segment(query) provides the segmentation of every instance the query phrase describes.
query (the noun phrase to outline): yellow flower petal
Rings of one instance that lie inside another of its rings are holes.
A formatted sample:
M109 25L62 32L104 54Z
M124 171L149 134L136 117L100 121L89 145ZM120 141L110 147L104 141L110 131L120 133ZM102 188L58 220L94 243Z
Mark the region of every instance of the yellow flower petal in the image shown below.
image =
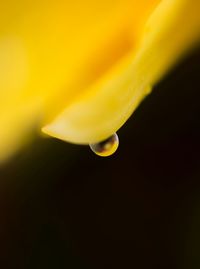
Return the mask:
M58 0L38 0L32 1L14 0L1 1L0 8L0 122L1 126L0 139L0 162L16 151L33 128L40 129L43 124L53 118L68 105L73 103L79 94L87 91L90 86L101 78L115 63L132 49L141 32L142 25L154 7L158 0L143 0L136 4L136 1L126 0L103 0L99 1L85 0L70 1Z
M44 127L43 131L52 136L75 143L85 144L92 143L103 140L117 131L125 122L133 112L144 97L150 92L152 87L177 60L185 51L199 39L200 35L200 1L196 0L192 1L186 0L163 0L155 9L144 25L138 44L130 49L123 58L119 61L98 80L88 87L87 91L80 95L70 104L51 122ZM130 28L129 36L134 35L134 29Z
M149 93L152 86L183 53L197 41L200 35L200 4L199 0L160 0L107 0L95 1L87 0L83 1L45 0L25 1L8 0L2 2L0 8L0 122L1 126L0 139L0 161L10 156L24 141L28 133L35 128L39 129L43 126L43 132L67 141L84 144L98 141L106 138L119 129L131 114L145 95Z

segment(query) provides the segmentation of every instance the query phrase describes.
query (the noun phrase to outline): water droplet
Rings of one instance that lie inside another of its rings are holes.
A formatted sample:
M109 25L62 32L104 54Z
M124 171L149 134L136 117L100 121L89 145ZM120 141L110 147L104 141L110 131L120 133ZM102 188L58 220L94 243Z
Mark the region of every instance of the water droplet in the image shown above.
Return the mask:
M117 149L119 145L119 140L117 134L114 134L105 140L98 143L96 143L90 144L90 147L93 152L99 156L104 157L106 157L112 155Z

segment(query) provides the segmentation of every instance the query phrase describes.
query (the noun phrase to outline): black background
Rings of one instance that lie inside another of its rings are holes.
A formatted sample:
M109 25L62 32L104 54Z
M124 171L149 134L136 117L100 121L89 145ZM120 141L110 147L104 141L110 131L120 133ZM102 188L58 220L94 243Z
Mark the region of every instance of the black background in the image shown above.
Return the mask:
M73 269L134 268L185 268L200 268L200 107L200 50L196 50L168 74L155 88L151 95L145 99L134 114L118 133L120 140L120 147L116 154L109 158L103 158L95 156L88 147L72 145L53 139L38 138L28 147L22 151L0 171L0 268L26 269L65 268Z

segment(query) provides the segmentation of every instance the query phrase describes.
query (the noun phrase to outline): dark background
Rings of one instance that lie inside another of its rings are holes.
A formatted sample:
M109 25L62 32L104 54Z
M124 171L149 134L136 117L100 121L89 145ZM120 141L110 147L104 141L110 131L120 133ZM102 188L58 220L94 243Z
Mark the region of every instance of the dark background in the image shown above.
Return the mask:
M0 268L26 269L65 268L73 269L134 268L140 269L163 268L187 268L192 269L200 268L200 107L200 50L197 49L173 70L155 88L153 92L140 106L132 117L118 133L120 138L120 147L116 154L109 158L103 158L95 156L88 147L72 145L53 139L38 138L28 147L22 151L0 171Z

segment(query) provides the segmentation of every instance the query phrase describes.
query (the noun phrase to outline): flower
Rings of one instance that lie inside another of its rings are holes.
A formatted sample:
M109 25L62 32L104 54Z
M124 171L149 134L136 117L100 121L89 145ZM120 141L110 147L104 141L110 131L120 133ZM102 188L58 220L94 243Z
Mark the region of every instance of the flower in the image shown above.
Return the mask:
M165 0L161 1L157 0L104 0L98 1L84 0L72 1L56 0L24 1L8 0L1 4L0 15L0 103L0 122L1 126L0 139L0 160L4 160L17 150L34 129L41 130L45 133L72 143L83 144L95 143L108 137L117 131L126 121L146 95L150 93L152 87L185 52L199 42L200 34L200 0Z

